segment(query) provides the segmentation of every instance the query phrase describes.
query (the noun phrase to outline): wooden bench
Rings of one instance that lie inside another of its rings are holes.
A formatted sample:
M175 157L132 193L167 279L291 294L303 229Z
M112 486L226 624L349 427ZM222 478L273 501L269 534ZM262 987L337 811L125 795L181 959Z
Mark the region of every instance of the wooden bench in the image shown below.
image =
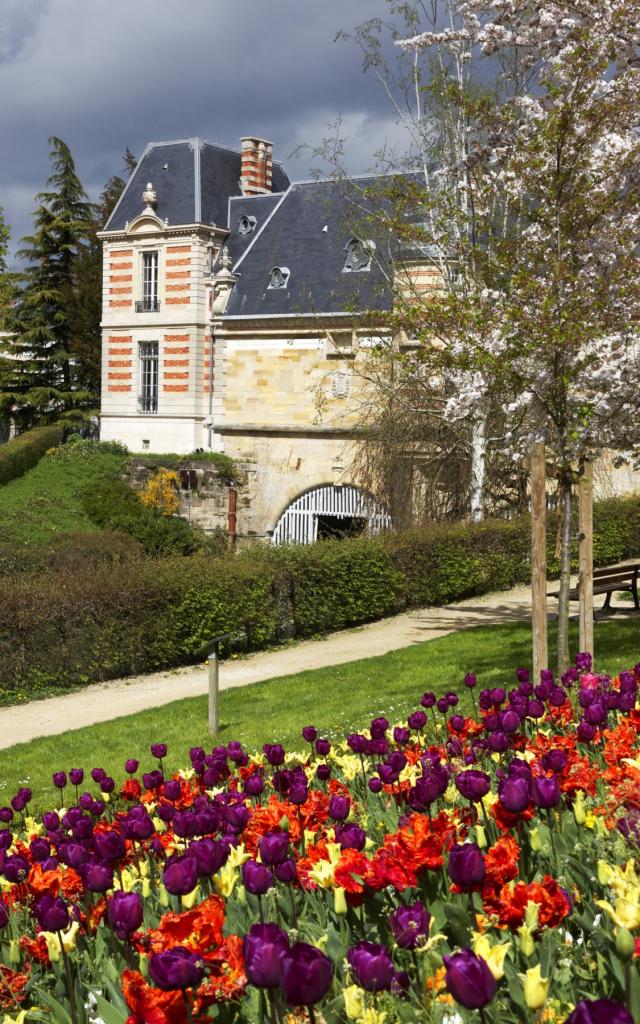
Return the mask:
M638 589L638 581L640 574L640 563L621 565L612 565L593 570L593 595L606 594L605 601L600 611L614 611L610 605L612 594L618 592L630 592L633 596L635 609L640 611L640 605ZM579 586L571 587L569 594L570 601L579 601ZM559 591L548 592L548 596L559 597Z

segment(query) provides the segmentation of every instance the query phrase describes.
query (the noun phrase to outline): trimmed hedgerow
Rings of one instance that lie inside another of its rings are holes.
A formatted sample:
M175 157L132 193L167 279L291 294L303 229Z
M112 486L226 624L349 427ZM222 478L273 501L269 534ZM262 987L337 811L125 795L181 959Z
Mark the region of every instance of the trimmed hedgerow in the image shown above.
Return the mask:
M323 542L307 547L252 547L234 557L176 556L133 560L114 538L114 556L106 563L90 557L49 562L46 571L4 578L0 594L0 698L6 701L113 677L176 666L201 659L208 640L225 632L243 636L245 649L261 649L288 636L305 637L370 621L409 607L439 605L527 581L530 576L530 529L527 517L515 520L443 526L380 537ZM599 565L640 555L640 500L639 496L607 500L594 506L594 556ZM553 565L557 525L550 515L548 556Z
M21 476L38 463L48 450L60 444L63 436L63 427L56 424L38 427L23 433L5 443L0 446L0 485L5 484Z

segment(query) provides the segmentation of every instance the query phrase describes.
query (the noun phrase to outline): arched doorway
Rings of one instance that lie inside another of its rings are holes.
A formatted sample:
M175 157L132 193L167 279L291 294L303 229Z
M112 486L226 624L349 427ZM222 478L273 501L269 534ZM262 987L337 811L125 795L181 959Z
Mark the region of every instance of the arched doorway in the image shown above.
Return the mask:
M324 485L312 489L299 496L282 514L273 532L272 544L295 543L310 543L325 538L351 536L363 533L373 535L390 528L391 518L382 505L369 495L353 485Z

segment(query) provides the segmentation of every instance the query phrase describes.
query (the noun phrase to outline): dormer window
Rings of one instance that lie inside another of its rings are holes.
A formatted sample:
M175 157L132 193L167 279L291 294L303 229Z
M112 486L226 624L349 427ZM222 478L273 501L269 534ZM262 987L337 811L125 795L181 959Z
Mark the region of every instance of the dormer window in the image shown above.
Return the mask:
M269 285L267 286L271 289L285 289L287 286L290 274L289 268L285 267L274 267L271 271Z
M255 230L257 222L254 216L243 215L240 218L238 225L238 230L240 235L245 236L251 233Z
M375 243L371 240L362 240L354 237L348 241L345 247L346 255L343 271L348 272L361 272L370 270L372 257L375 250Z

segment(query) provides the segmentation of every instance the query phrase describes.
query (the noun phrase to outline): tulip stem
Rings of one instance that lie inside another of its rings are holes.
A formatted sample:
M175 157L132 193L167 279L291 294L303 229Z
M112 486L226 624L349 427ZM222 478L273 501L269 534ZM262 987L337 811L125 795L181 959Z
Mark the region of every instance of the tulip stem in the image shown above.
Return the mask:
M75 999L75 994L69 961L65 948L62 932L59 929L58 936L64 967L66 984L70 1007L72 1024L77 1024L77 1013Z
M308 1008L309 1016L310 1020L310 1024L316 1024L316 1018L313 1006L309 1005Z
M559 875L559 871L557 855L554 832L552 814L550 808L548 811L548 822L550 834L552 851L553 862L556 876L556 880Z

